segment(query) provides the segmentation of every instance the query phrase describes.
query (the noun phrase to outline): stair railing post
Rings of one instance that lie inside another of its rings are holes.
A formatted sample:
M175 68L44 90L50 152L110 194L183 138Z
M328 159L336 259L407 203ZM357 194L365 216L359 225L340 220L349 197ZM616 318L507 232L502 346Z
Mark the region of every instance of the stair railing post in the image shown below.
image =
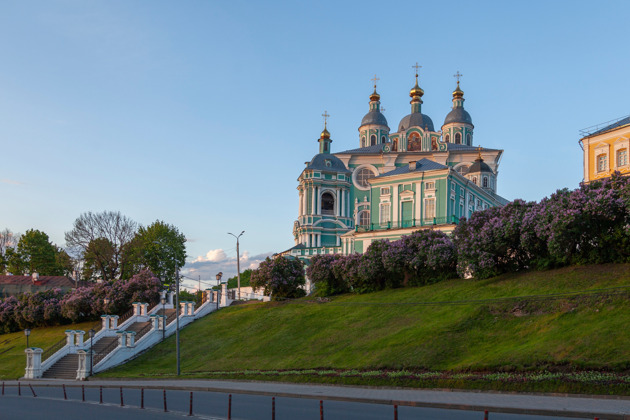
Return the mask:
M78 362L78 366L76 374L76 380L84 380L87 378L89 370L88 367L87 358L88 352L81 349L77 351L78 357L79 355Z
M29 379L33 379L40 378L42 375L41 358L43 351L41 348L29 348L25 350L27 357L27 364L25 374L25 378Z

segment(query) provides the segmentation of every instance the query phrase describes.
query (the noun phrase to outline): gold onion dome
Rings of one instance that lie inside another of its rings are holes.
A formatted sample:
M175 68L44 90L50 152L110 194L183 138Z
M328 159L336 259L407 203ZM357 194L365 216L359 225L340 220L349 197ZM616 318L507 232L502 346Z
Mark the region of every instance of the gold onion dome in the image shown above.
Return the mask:
M464 93L460 88L459 82L458 80L456 89L453 92L453 97L457 99L462 98L464 94Z
M421 97L424 95L424 91L419 87L418 83L417 74L416 77L416 81L415 85L410 91L410 97L417 97L415 96Z
M370 96L370 101L379 101L380 99L380 95L376 92L376 88L375 86L374 91Z
M324 129L321 133L320 137L323 139L328 139L330 138L330 134L326 128L324 128Z

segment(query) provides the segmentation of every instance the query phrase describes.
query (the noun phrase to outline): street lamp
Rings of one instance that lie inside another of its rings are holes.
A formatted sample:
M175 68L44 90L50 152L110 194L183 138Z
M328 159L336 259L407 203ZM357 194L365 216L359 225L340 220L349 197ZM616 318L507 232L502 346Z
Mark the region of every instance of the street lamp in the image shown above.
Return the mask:
M90 341L90 376L92 376L93 372L93 338L95 334L95 330L94 329L90 329L89 331Z
M241 298L240 287L240 262L239 243L239 239L245 232L246 231L242 231L238 236L228 232L228 234L233 236L236 238L237 242L236 251L237 249L237 280L238 296L238 300L242 299Z
M216 274L217 286L218 284L219 288L217 291L217 310L219 307L219 302L220 290L221 278L223 274L224 273L220 272Z
M104 303L106 315L110 314L108 312L108 307L111 300L108 298L104 298Z
M166 339L165 338L165 321L166 323L165 309L166 297L164 296L161 297L162 311L162 318L163 316L162 329L163 334L162 340Z
M25 329L24 331L26 338L26 347L29 348L29 338L31 331L30 329Z
M172 257L175 262L175 272L176 300L175 304L176 316L176 343L177 365L177 376L179 376L181 372L180 365L180 349L179 330L180 326L179 321L179 307L180 303L179 298L179 267L178 267L176 251L170 247L166 247L171 255L168 256ZM161 241L153 241L153 243L158 245L164 247Z

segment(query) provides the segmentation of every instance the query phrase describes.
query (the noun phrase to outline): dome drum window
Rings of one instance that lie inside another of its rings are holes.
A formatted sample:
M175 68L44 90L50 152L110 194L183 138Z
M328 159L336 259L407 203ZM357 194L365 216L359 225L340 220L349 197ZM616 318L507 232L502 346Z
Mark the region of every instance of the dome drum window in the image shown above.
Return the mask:
M456 133L455 136L455 144L461 144L461 133Z

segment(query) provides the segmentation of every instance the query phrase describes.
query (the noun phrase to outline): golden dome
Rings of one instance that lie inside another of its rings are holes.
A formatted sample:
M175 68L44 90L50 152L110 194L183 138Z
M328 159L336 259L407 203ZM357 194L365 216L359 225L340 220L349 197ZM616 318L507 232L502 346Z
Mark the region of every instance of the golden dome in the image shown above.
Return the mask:
M376 92L376 88L375 88L373 93L370 96L370 101L374 102L375 101L379 101L380 99L380 95Z
M462 98L464 94L464 92L460 89L459 82L458 80L456 89L453 92L453 98L458 99Z
M330 138L330 134L326 128L324 128L324 129L321 133L320 138L324 139L328 139Z
M417 74L416 77L416 81L415 85L410 91L410 97L417 97L415 96L421 97L424 95L424 91L419 87L418 83Z

